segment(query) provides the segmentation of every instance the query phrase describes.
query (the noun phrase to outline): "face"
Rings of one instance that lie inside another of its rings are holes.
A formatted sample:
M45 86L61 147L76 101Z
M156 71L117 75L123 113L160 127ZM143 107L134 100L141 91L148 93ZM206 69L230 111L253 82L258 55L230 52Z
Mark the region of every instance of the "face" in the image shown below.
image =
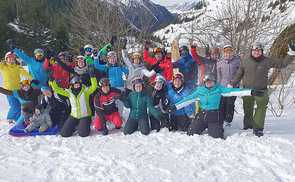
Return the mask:
M43 95L47 96L47 97L51 98L52 94L53 93L49 90L43 90Z
M108 60L110 64L115 64L116 62L116 57L109 57Z
M219 58L219 54L217 53L211 53L211 58L215 60L217 60Z
M28 84L26 84L22 87L24 91L29 91L31 86Z
M78 88L80 88L80 84L77 83L72 86L77 89Z
M134 64L140 64L140 59L138 58L134 58L133 60Z
M254 58L260 58L258 57L262 56L262 50L260 49L253 49L252 48L251 53Z
M79 68L83 68L85 66L85 62L83 61L77 61L77 65Z
M7 58L7 62L12 65L15 63L15 59L13 58Z
M64 63L68 62L67 61L66 57L64 56L60 56L60 60Z
M156 81L155 86L160 89L163 87L163 84L159 82L157 82Z
M140 83L136 84L135 83L135 87L134 85L136 91L139 92L143 91L142 90L142 84Z
M174 84L175 88L180 88L182 84L182 81L179 79L174 79L173 82L173 86Z
M35 114L40 115L40 113L41 113L39 109L35 109Z
M108 86L104 86L101 88L104 93L108 93L110 91L110 87Z
M37 61L38 60L40 60L44 57L42 56L36 56Z
M159 52L154 54L155 58L155 59L159 61L160 60L162 60L162 54L163 53Z
M210 88L214 86L215 85L215 81L206 81L205 84L207 88Z
M232 51L228 50L230 51L224 51L224 57L227 59L231 59L232 57Z
M85 51L86 56L87 55L91 55L93 53L90 51Z

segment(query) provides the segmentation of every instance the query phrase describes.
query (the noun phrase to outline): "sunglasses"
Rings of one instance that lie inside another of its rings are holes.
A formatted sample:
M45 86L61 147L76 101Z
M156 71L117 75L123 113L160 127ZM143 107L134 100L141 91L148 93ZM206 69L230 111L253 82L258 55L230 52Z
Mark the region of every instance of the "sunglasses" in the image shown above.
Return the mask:
M39 53L35 54L36 56L37 57L41 56L42 57L43 57L43 53Z
M77 57L76 60L79 61L84 61L85 58L83 57Z
M175 79L183 79L183 76L179 74L174 74L173 77Z
M213 50L209 51L213 54L214 53L219 53L219 51L215 50Z
M232 51L234 49L231 47L226 47L222 50L225 51Z
M27 84L31 85L31 81L29 80L25 80L21 81L22 86L23 85Z
M251 49L257 50L261 50L262 49L261 45L253 45Z
M153 50L154 53L163 51L160 49L162 48L154 48L154 52Z
M101 83L101 87L110 86L110 82L109 81L105 81Z
M92 49L90 48L86 48L85 51L88 52L92 52Z

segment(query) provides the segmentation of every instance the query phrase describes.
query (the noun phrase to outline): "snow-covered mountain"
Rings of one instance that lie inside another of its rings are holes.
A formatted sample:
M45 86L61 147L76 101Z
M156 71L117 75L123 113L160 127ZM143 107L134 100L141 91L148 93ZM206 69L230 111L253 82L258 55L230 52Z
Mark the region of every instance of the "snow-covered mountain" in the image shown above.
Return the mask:
M128 20L130 22L138 29L141 30L145 25L149 25L148 31L152 31L159 27L161 24L170 20L175 17L165 8L166 7L154 3L149 0L118 0L122 3L118 6L120 6L122 13Z
M175 4L170 6L166 6L167 10L171 12L173 14L182 14L187 11L188 11L197 5L201 0L197 0L190 2L186 2Z

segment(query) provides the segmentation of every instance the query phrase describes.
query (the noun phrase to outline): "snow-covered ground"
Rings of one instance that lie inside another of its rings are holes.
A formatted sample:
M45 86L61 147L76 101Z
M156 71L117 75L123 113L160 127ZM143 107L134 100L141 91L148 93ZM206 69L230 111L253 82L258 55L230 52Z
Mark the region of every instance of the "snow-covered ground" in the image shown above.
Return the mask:
M225 140L211 138L206 134L189 137L184 132L170 132L163 130L157 133L153 131L149 136L142 135L138 132L127 136L123 135L123 129L118 130L114 129L112 124L108 124L111 129L109 136L102 136L99 131L92 131L90 137L82 138L76 134L69 138L62 138L59 134L52 136L42 136L17 138L7 134L12 125L6 123L6 114L8 110L8 104L5 96L0 94L0 139L1 143L0 156L0 182L29 181L126 181L207 181L251 181L255 182L284 181L295 181L295 133L294 106L286 107L281 117L274 117L268 110L265 128L265 136L259 138L254 136L250 130L242 131L242 118L243 114L241 98L237 99L236 106L237 113L235 115L232 127L225 129ZM1 76L0 85L3 86L3 81Z

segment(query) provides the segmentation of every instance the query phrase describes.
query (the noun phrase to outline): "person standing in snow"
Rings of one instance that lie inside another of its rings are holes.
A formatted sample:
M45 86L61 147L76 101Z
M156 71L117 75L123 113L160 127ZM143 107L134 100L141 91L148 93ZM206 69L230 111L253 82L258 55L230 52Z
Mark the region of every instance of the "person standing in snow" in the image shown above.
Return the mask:
M47 130L47 129L52 127L52 122L48 112L48 110L45 110L42 105L37 105L35 108L35 113L34 111L33 117L30 118L30 122L29 124L24 130L25 133L28 133L32 131L36 128L39 127L39 132L43 132Z
M237 72L236 76L234 78L228 86L229 87L235 87L242 79L243 88L250 88L260 90L265 93L264 97L260 98L252 96L247 97L243 97L244 120L243 121L245 130L253 128L253 134L259 137L263 136L263 132L265 120L266 111L269 100L267 85L268 81L268 73L271 68L284 68L288 66L294 59L295 55L295 41L292 41L289 46L289 50L287 53L288 55L283 59L285 60L280 61L264 56L263 53L264 45L260 42L254 42L251 46L250 55L241 61L241 65ZM253 117L253 110L256 101L257 106Z
M9 47L10 45L11 50L14 51L17 56L28 65L29 73L32 75L33 79L32 81L31 79L32 85L33 86L39 88L42 84L46 84L47 80L47 76L46 75L44 67L43 69L44 57L44 51L41 49L35 49L34 53L35 57L36 58L32 58L28 56L15 47L15 46L10 38L6 42Z
M163 114L159 114L157 110L154 107L151 99L149 95L146 91L143 90L143 82L142 78L138 77L140 78L134 78L133 83L134 90L131 92L123 103L126 108L130 108L130 113L128 119L124 128L124 133L125 135L134 133L138 128L143 135L147 135L150 133L150 129L148 119L147 108L148 108L152 115L162 122L165 122L166 118Z
M21 88L20 81L21 81L20 74L21 74L27 78L32 79L34 78L29 74L29 73L25 71L23 67L16 62L16 57L15 53L9 52L8 51L5 55L5 61L1 62L0 63L0 69L2 73L4 84L4 88L8 90L18 90ZM7 115L7 122L11 124L14 122L12 121L17 121L21 115L21 104L18 99L12 96L8 95L6 95L8 101L10 106L10 108Z
M158 47L154 48L153 52L155 58L151 58L149 55L149 50L148 52L150 45L150 41L146 41L145 44L145 48L143 54L143 56L144 60L152 66L158 63L161 68L165 68L164 69L162 72L163 75L168 82L171 81L173 74L173 66L171 62L171 59L169 58L165 55L164 54L162 49ZM153 76L152 77L151 82L154 82L156 75L155 75Z
M238 56L234 56L233 53L233 47L231 45L227 45L222 48L223 56L223 57L218 60L216 65L217 69L217 79L218 83L222 86L227 87L230 82L232 81L238 70L240 66L240 57ZM229 97L225 97L221 96L220 107L220 120L224 122L224 126L230 127L234 114L235 102L236 98L235 96ZM236 88L239 88L240 84L236 84Z
M199 98L200 100L200 106L199 111L194 120L189 127L187 131L187 135L201 134L208 127L208 133L210 137L217 138L223 138L224 131L222 126L224 122L219 119L219 108L221 95L226 96L233 96L231 95L239 96L252 95L261 97L265 94L263 92L251 89L244 89L244 90L237 88L229 88L221 86L216 80L216 76L212 73L208 73L204 75L203 80L202 87L198 88L194 93L188 96L182 100L176 103L172 106L168 108L167 112L170 114L177 111L182 108L194 102Z

